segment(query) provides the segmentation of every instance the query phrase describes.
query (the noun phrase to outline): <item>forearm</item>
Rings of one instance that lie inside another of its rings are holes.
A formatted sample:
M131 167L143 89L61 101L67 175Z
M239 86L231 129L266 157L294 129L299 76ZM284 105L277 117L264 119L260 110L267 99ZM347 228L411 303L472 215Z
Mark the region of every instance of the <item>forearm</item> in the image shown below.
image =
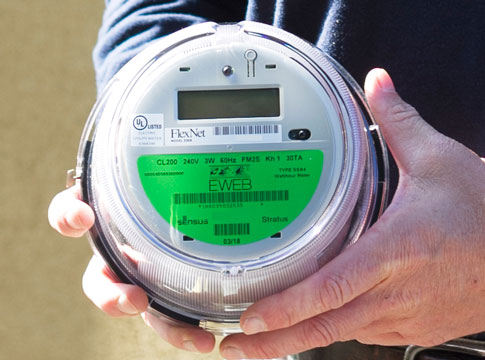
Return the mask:
M115 73L127 62L151 42L157 39L180 29L200 22L211 21L221 22L238 21L244 18L244 2L236 1L227 2L215 0L200 1L196 0L181 0L177 1L159 0L108 0L103 18L103 22L93 54L98 93L100 92Z

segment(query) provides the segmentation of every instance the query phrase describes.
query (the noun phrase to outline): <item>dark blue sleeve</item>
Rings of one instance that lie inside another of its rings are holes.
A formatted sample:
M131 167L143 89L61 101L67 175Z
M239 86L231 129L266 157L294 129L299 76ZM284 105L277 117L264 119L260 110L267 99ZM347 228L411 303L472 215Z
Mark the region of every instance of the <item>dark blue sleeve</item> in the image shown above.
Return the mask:
M103 18L103 23L98 36L98 40L93 52L93 59L96 76L98 94L120 68L152 41L190 25L206 21L227 22L239 21L244 18L247 2L243 0L158 0L106 0L106 8Z

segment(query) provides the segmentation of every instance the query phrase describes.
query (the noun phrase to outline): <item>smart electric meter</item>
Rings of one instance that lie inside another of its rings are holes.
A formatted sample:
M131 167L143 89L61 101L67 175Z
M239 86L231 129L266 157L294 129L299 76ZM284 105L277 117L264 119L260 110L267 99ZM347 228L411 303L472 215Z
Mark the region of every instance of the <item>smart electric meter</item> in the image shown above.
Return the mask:
M96 223L89 233L93 247L122 281L140 286L149 295L151 312L218 333L238 332L240 314L255 301L289 287L315 272L346 246L355 241L384 208L387 194L387 158L385 146L357 84L335 61L310 44L280 29L252 22L225 25L208 23L192 26L155 42L121 69L108 85L90 115L81 140L76 175L82 185L84 199L95 211Z

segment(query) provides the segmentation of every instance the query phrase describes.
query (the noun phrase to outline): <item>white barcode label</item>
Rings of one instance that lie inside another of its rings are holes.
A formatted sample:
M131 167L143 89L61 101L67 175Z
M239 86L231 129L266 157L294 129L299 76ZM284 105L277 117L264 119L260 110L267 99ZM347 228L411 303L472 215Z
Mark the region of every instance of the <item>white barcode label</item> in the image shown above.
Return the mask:
M165 146L205 145L229 144L248 143L273 143L282 142L282 129L281 125L275 124L253 124L249 125L230 125L206 127L165 128Z
M280 125L272 124L274 125L247 125L225 126L215 126L213 129L213 134L216 136L242 135L255 135L280 134Z

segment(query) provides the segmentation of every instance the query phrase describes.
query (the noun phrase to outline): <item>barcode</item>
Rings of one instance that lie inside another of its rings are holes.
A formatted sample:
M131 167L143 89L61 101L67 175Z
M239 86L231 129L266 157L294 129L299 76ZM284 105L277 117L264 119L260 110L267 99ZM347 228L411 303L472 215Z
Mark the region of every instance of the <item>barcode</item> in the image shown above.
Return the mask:
M241 125L239 126L217 126L213 127L213 131L214 136L235 135L251 135L274 134L279 134L280 130L280 125Z
M256 191L234 192L195 193L177 193L173 195L173 201L175 205L186 204L206 204L225 203L258 202L281 201L289 201L289 190L273 190L271 191Z
M217 236L223 236L244 235L249 235L250 233L250 223L239 223L237 224L214 224L214 235Z

